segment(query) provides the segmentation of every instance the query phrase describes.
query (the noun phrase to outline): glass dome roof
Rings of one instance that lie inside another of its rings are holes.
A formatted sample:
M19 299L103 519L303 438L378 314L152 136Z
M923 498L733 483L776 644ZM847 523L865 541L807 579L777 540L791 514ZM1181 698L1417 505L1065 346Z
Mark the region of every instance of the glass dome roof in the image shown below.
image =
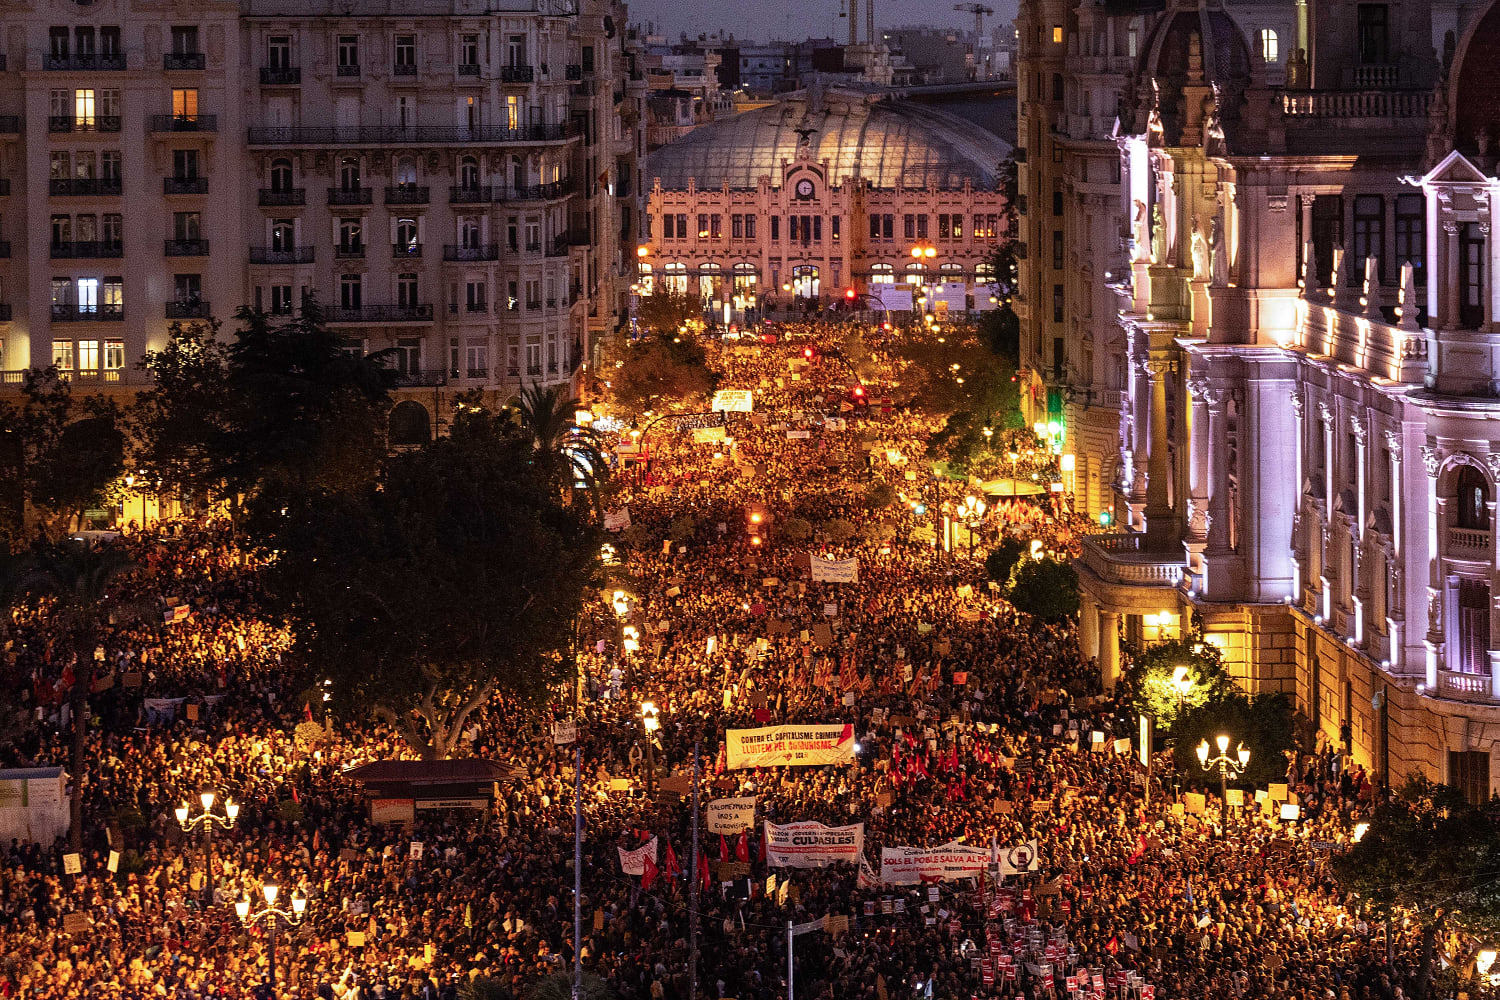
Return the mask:
M857 175L878 188L911 187L961 188L967 179L977 188L994 188L999 162L1011 153L1010 144L981 128L930 106L888 101L870 102L861 96L833 94L810 100L804 94L700 128L649 154L647 178L659 178L663 189L684 190L693 177L698 188L756 189L761 176L769 176L774 187L781 183L781 162L795 160L801 136L806 134L812 160L829 162L833 184Z

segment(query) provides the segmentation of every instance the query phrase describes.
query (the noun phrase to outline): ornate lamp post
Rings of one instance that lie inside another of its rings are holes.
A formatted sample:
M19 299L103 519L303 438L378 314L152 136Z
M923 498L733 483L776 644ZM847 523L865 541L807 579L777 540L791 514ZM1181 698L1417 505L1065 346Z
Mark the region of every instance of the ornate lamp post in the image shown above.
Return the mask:
M987 508L985 502L977 496L969 495L960 503L959 510L964 517L969 534L969 557L973 559L974 549L974 534L982 523L982 519Z
M205 790L199 796L203 811L199 815L190 817L190 804L185 800L182 805L175 809L175 816L181 828L187 833L200 826L205 830L204 852L206 875L206 900L211 904L214 898L213 891L212 846L214 829L218 827L228 830L234 826L239 812L239 805L226 798L223 817L211 813L217 797L213 790Z
M261 887L266 903L264 908L251 912L251 898L245 897L235 903L235 910L241 921L247 924L266 922L269 930L269 969L270 983L274 991L276 979L276 945L279 922L284 921L291 926L302 922L308 899L296 890L291 899L291 910L287 911L274 906L279 894L278 884L267 880Z
M1204 771L1209 773L1217 767L1221 780L1221 823L1227 826L1227 782L1230 776L1238 777L1248 766L1251 753L1249 749L1240 744L1233 758L1228 753L1229 739L1228 735L1220 734L1216 739L1218 755L1210 758L1210 745L1206 739L1201 742L1197 749L1197 756Z
M1190 674L1190 669L1184 665L1179 665L1174 670L1171 683L1178 695L1178 717L1185 712L1187 696L1192 689L1193 683Z
M656 734L660 727L659 713L657 708L653 702L648 701L641 703L641 713L643 725L646 735L647 787L648 796L654 793L655 774L654 755L654 745L657 738Z

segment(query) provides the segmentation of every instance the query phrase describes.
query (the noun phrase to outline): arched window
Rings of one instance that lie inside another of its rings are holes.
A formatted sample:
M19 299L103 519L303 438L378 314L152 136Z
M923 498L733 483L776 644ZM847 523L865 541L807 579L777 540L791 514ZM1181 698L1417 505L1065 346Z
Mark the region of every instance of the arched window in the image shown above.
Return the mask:
M271 190L279 193L290 192L293 187L293 169L291 160L287 158L278 158L272 161L270 171L270 178Z
M404 255L414 255L418 253L419 240L417 219L411 218L402 218L397 221L395 240L396 253Z
M1279 56L1278 34L1272 29L1260 29L1259 37L1262 59L1266 64L1274 64L1278 62Z
M399 187L415 187L417 183L417 171L415 159L409 157L402 157L397 161L396 176L396 182Z
M389 418L389 443L394 446L407 446L423 444L430 440L430 419L426 408L421 404L413 400L406 400L397 404L392 408Z
M796 298L806 300L817 300L821 295L820 271L818 267L810 265L800 265L793 268L792 292Z
M913 263L905 265L906 274L905 279L907 283L917 285L922 285L927 283L927 273L928 269L927 265L920 263Z
M678 262L666 263L663 268L663 289L669 293L683 295L687 295L687 284L686 265Z
M1469 465L1462 465L1458 472L1456 490L1457 526L1461 528L1488 530L1490 526L1488 510L1489 491L1487 481L1479 470Z
M459 166L459 187L469 191L478 188L480 184L480 170L477 158L470 156L466 156L461 159Z
M347 157L340 160L339 169L339 180L341 189L347 191L358 190L361 186L360 182L361 176L358 158Z
M720 300L723 280L721 265L715 263L706 263L699 266L699 295L705 304L710 306Z
M873 284L893 284L895 281L893 265L886 263L877 263L871 265L871 271L870 282Z
M653 269L650 263L639 261L638 266L638 281L639 295L649 295L653 293L654 285Z

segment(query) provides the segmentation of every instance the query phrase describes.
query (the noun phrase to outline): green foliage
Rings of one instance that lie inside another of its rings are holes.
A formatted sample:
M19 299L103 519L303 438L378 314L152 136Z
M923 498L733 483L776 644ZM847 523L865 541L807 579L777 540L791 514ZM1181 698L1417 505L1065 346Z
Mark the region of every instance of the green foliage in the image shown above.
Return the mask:
M286 613L301 621L297 639L308 661L323 664L333 680L336 710L368 710L395 727L409 745L429 759L450 756L471 713L499 689L524 702L537 699L572 670L568 660L574 620L596 576L601 536L585 511L560 499L568 480L556 465L532 461L534 442L507 421L479 410L458 414L449 435L390 458L379 480L345 493L304 495L291 500L266 543L282 553L267 575L267 587Z
M707 367L704 349L695 336L688 334L678 336L666 333L644 336L632 344L622 335L617 337L602 370L610 397L617 406L629 412L641 413L659 406L661 401L694 403L713 391L714 377Z
M640 297L637 309L637 321L645 329L658 333L675 334L691 321L700 318L702 311L701 301L685 292L677 292L661 286L651 294Z
M279 818L286 822L296 822L302 820L303 812L300 802L293 799L286 799L278 801L277 810Z
M864 533L867 540L874 543L882 544L890 542L895 537L897 530L896 524L890 520L881 520L867 524Z
M1185 774L1202 775L1195 748L1205 739L1209 742L1213 754L1217 755L1216 736L1229 735L1231 756L1242 742L1252 752L1249 765L1239 780L1242 784L1263 786L1270 782L1284 780L1287 766L1286 752L1293 749L1296 744L1292 705L1283 693L1262 693L1250 698L1237 691L1225 697L1220 697L1185 712L1171 728L1176 766Z
M790 541L799 543L804 542L811 538L813 533L813 525L806 519L794 517L786 519L782 524L781 529L785 537Z
M883 480L878 480L870 485L865 494L866 505L872 510L878 511L889 507L897 501L897 492L889 483Z
M229 357L227 345L218 338L218 321L203 323L171 323L167 345L159 351L148 351L138 366L151 375L151 388L139 394L127 417L136 446L131 458L132 468L139 473L135 488L161 498L181 498L207 505L225 497L224 443L232 425L229 388Z
M571 973L558 973L546 977L533 983L527 990L523 1000L572 1000L572 980ZM582 1000L611 1000L613 992L608 983L593 973L584 973L580 983ZM475 1000L486 1000L476 996Z
M1174 672L1181 665L1189 668L1187 677L1192 683L1182 703L1189 710L1203 707L1211 702L1223 702L1235 695L1237 689L1223 664L1217 647L1209 643L1191 640L1172 640L1133 651L1121 680L1123 693L1128 696L1135 711L1153 717L1161 730L1172 729L1178 716L1180 695L1173 683Z
M590 498L598 501L600 489L609 475L602 441L594 431L577 423L576 414L582 406L580 400L570 394L567 386L560 385L544 388L534 384L523 388L517 411L522 429L529 437L540 460L558 463L570 479L587 487Z
M1007 586L1017 562L1026 554L1027 546L1019 540L1008 536L1001 539L1000 543L989 553L985 560L985 566L989 579L1003 586Z
M1009 596L1010 601L1020 612L1045 621L1054 622L1075 616L1079 608L1080 594L1077 573L1068 563L1046 558L1041 560L1026 560L1015 570Z
M855 535L856 531L855 527L850 521L840 518L835 518L823 522L820 529L825 537L832 543L839 544L847 541Z
M478 975L471 978L462 978L458 988L459 1000L514 1000L514 996L500 978Z
M1456 790L1415 775L1377 807L1362 840L1334 859L1333 866L1345 889L1354 893L1380 916L1413 917L1423 929L1419 974L1414 994L1419 1000L1427 995L1435 961L1437 941L1449 921L1482 942L1500 934L1500 883L1494 876L1500 869L1500 830L1495 799L1480 808L1467 803Z
M138 808L126 806L115 810L112 815L113 825L123 833L128 833L144 829L147 825L147 821Z
M682 544L691 540L698 530L698 522L693 516L684 514L679 516L671 521L668 528L668 538L675 543Z

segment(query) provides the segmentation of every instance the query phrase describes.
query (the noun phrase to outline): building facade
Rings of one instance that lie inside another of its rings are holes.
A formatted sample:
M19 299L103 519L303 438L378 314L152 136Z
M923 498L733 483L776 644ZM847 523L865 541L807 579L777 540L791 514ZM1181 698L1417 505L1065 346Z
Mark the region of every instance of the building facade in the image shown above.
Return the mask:
M930 108L871 101L859 94L813 92L703 128L651 155L648 172L653 180L647 203L647 251L640 264L642 285L694 291L714 317L738 323L768 310L813 308L853 292L868 295L872 285L906 282L916 286L917 298L932 286L964 284L975 308L990 308L988 258L1003 233L1004 198L996 188L998 164L1009 153L1009 145Z
M592 337L624 321L638 233L644 85L618 3L516 3L511 10L459 0L426 0L395 10L373 0L333 3L264 0L186 5L167 16L148 2L53 3L10 6L0 18L10 85L1 92L8 191L3 222L16 235L5 269L4 367L15 382L21 369L55 364L72 378L130 385L141 377L134 362L165 342L171 321L230 317L241 304L288 315L313 296L353 351L392 351L403 388L440 416L444 389L514 393L522 384L567 382L587 359Z
M1500 788L1500 617L1497 613L1496 477L1500 475L1500 296L1490 209L1500 191L1490 138L1500 126L1488 67L1500 45L1500 9L1397 3L1283 11L1285 22L1231 6L1173 1L1164 11L1107 17L1100 33L1080 8L1066 13L1085 38L1139 31L1117 56L1120 82L1108 131L1117 153L1103 279L1095 281L1091 321L1066 288L1059 348L1063 376L1042 386L1116 391L1108 406L1118 417L1108 494L1099 501L1121 530L1087 539L1081 560L1083 644L1112 681L1123 643L1149 643L1200 628L1246 689L1285 691L1322 734L1384 779L1416 773L1455 784L1476 801ZM1094 65L1064 28L1059 116L1026 141L1065 150L1052 173L1063 196L1060 226L1087 212L1069 185L1086 169L1057 135L1085 105L1085 76L1067 68ZM1064 230L1066 254L1085 241L1086 227ZM1045 174L1030 151L1033 195ZM1093 337L1094 366L1078 370ZM1101 369L1099 340L1112 345Z

